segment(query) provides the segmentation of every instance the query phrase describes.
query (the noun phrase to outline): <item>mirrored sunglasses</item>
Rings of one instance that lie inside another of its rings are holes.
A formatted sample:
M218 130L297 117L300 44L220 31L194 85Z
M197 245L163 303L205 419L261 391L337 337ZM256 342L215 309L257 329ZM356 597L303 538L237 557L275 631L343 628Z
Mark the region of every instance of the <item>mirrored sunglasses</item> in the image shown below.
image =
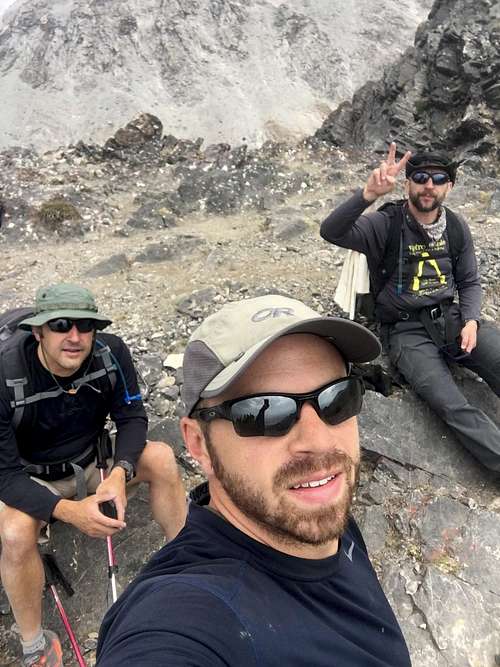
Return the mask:
M425 185L431 178L434 186L440 186L444 185L450 181L449 175L445 172L437 172L431 173L424 171L417 171L412 173L410 177L413 182L420 185Z
M330 425L337 425L360 413L364 388L362 380L356 377L345 377L327 384L312 392L301 394L272 393L249 395L226 401L216 406L194 410L191 416L198 417L206 423L216 419L225 419L231 422L236 433L243 437L265 436L270 437L282 436L289 432L300 417L301 408L305 402L310 403L322 421Z
M50 320L46 323L50 330L57 333L68 333L74 325L80 333L89 333L97 328L97 324L95 320L88 318L81 319L59 318Z

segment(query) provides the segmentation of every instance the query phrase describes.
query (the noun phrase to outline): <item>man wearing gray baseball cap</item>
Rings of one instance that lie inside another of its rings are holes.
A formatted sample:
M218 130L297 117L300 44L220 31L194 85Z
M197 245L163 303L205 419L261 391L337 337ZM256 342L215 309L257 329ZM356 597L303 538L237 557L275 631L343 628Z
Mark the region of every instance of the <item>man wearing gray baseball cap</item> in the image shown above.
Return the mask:
M180 422L186 447L202 468L209 481L194 490L186 526L171 544L161 549L105 618L99 641L97 665L106 667L123 664L145 667L154 665L215 667L230 666L313 665L317 667L409 667L410 660L403 635L371 565L360 531L349 512L358 477L360 454L356 417L361 409L363 389L360 379L349 375L350 363L373 360L380 352L379 342L367 329L345 319L323 317L299 301L274 294L228 304L201 324L191 337L185 351L183 396L187 414Z

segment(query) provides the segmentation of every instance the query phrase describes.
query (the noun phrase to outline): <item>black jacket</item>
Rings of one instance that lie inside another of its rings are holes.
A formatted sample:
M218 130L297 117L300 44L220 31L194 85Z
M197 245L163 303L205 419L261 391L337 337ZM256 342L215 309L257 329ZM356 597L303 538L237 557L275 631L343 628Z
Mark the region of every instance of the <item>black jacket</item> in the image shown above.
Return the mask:
M12 424L13 410L10 404L12 398L11 391L6 387L3 369L0 367L0 499L6 504L41 520L48 521L59 498L46 488L31 479L24 470L20 458L36 464L65 461L76 457L97 441L109 414L117 426L116 449L116 460L127 460L135 465L146 443L147 417L141 400L136 400L127 405L125 401L124 379L131 396L139 393L136 374L128 348L120 338L111 334L99 334L99 339L109 346L123 373L117 372L114 390L107 375L91 382L91 387L83 385L75 395L64 393L56 397L43 400L26 409L19 428L15 432ZM34 393L54 389L54 379L38 360L36 340L29 335L24 344L25 367ZM102 364L93 359L89 366L84 362L79 370L71 377L57 379L59 384L64 387L70 386L72 382L87 373L101 368Z

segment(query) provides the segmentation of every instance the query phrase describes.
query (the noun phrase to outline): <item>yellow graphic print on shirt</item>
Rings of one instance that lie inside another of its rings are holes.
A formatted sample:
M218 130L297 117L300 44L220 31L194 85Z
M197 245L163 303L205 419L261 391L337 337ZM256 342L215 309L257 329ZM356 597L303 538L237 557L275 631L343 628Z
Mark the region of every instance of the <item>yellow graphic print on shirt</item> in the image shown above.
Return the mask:
M414 244L409 246L411 264L414 268L413 275L410 275L410 279L409 290L417 296L424 296L437 293L447 287L448 278L445 271L439 260L447 256L445 239L441 238L428 244Z

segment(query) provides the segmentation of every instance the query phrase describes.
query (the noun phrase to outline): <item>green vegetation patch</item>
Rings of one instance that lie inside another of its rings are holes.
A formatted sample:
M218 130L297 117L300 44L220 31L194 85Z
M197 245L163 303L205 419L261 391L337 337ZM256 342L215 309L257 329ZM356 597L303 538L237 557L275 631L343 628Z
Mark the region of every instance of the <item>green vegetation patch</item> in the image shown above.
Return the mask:
M57 230L64 221L80 220L81 216L76 207L65 199L56 197L43 203L37 212L37 216L38 222L42 224L51 230Z

